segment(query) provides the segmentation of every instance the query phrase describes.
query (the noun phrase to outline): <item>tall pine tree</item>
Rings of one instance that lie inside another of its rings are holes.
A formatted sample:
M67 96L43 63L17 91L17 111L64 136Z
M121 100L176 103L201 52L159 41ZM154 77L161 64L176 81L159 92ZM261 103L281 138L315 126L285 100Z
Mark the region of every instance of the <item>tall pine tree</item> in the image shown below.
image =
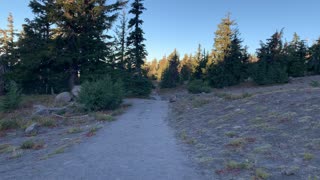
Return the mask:
M131 4L131 8L133 8L128 12L133 15L133 19L130 19L128 28L133 30L129 33L129 35L127 40L127 44L129 49L127 54L130 59L132 65L133 66L128 68L134 68L137 73L141 75L142 75L142 73L141 68L147 55L147 53L145 45L143 42L145 41L144 34L142 27L143 22L144 22L141 18L141 16L144 10L146 10L146 9L143 5L143 0L133 0L135 1Z

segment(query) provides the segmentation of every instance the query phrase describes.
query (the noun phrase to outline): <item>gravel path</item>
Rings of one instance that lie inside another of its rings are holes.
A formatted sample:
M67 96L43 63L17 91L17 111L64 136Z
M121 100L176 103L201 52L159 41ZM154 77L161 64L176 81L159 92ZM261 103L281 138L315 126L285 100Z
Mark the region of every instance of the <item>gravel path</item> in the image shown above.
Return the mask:
M119 117L117 121L99 131L96 136L85 142L74 146L68 149L65 153L57 155L49 159L40 161L32 165L26 166L22 168L1 173L1 179L57 179L61 180L66 179L80 179L141 180L177 180L181 179L185 180L202 179L195 171L185 154L180 149L177 143L173 132L168 126L165 120L168 113L168 105L167 101L132 99L128 100L132 105L125 114Z

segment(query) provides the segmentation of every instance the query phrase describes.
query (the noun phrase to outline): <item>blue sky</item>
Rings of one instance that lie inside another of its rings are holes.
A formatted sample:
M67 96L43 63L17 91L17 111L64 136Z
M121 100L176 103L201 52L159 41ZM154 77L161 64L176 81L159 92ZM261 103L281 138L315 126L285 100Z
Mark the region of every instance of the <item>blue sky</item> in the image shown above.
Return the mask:
M293 33L296 32L300 35L302 39L307 39L310 43L315 40L320 36L320 22L319 24L320 12L318 9L320 6L320 0L145 0L145 5L148 10L144 13L143 18L145 22L144 27L147 49L149 53L148 59L159 58L166 54L170 54L176 48L182 54L195 52L199 43L210 52L213 46L214 33L222 18L229 12L232 14L232 18L236 20L243 40L245 45L249 46L249 50L252 54L259 47L260 41L268 38L277 30L284 28L285 40L291 40ZM0 0L0 28L6 27L6 19L9 12L14 14L16 28L19 29L21 25L26 17L32 17L31 11L27 6L29 0Z

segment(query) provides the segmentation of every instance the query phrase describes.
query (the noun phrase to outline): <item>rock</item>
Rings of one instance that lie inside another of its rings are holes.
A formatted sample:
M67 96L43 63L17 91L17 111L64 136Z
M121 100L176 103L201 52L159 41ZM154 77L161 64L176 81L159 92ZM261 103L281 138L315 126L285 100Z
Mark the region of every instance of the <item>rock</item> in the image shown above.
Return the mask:
M68 106L59 108L49 108L42 105L34 105L33 108L34 106L33 116L36 115L44 116L52 114L61 114L63 112L67 111Z
M38 133L39 127L38 123L33 123L33 124L26 128L25 133L28 134L34 134Z
M297 171L300 169L297 167L288 167L284 168L281 172L281 174L288 176L292 176L297 174Z
M65 104L69 103L72 99L72 95L68 92L64 92L59 94L55 97L55 103L61 104Z
M177 96L172 96L171 98L170 96L169 102L172 103L177 101Z
M81 89L81 86L74 86L71 92L74 97L78 97Z

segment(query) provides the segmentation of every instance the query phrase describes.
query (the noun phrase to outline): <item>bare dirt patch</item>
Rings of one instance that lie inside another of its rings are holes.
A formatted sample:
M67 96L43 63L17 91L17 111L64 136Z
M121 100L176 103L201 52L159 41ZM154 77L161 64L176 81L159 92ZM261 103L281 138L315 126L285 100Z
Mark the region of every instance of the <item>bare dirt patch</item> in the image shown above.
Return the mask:
M320 103L320 90L316 82L320 82L320 76L292 79L289 84L264 87L258 87L248 84L235 87L217 90L209 94L192 95L181 89L169 93L167 92L162 93L163 98L169 98L173 92L178 100L171 105L170 125L176 129L176 134L185 144L193 159L208 177L215 179L310 179L318 179L320 175L320 120Z

